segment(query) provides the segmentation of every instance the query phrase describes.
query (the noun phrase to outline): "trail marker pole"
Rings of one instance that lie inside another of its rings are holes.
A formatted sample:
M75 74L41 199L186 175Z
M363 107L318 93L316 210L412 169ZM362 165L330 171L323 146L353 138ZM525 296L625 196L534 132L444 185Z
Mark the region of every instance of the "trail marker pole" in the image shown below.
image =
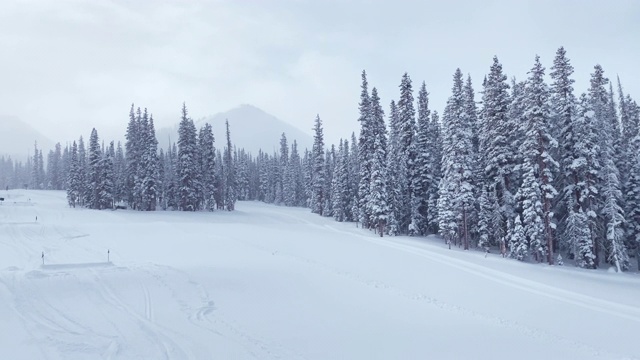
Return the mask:
M42 265L44 265L44 253L43 251L41 256L42 260Z
M108 262L110 262L110 252L109 248L107 252L108 256Z

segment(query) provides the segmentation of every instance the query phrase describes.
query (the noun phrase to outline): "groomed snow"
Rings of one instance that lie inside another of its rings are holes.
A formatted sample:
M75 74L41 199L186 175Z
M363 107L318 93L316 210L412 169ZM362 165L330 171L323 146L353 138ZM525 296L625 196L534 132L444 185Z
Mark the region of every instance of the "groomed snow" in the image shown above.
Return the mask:
M473 251L450 250L437 238L378 237L351 224L337 223L303 209L279 207L253 202L240 202L235 212L202 213L106 211L67 208L64 192L14 190L2 193L6 200L0 207L0 359L470 359L640 359L637 330L640 325L640 277L636 275L527 264ZM41 266L41 252L45 251L45 266Z

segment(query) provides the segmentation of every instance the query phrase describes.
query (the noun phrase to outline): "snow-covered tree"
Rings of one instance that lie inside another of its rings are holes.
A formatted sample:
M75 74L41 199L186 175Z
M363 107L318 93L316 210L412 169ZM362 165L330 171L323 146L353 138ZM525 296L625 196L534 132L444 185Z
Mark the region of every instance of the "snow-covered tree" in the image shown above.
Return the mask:
M386 232L390 235L396 235L400 233L400 226L398 220L401 217L400 212L403 190L406 189L406 177L406 173L402 171L403 166L399 142L399 114L397 106L393 99L390 104L389 123L389 133L387 149L387 186L389 213L387 220ZM360 198L361 203L364 200Z
M139 142L140 160L138 170L139 195L140 203L139 210L148 211L155 211L157 206L157 202L159 191L160 180L158 176L159 172L158 156L157 149L158 142L156 138L153 117L151 114L147 120L147 112L145 108L143 119L140 125L140 135Z
M528 250L527 237L520 216L516 214L514 224L512 229L510 219L508 222L510 249L511 253L510 254L511 257L521 261L525 260L528 255Z
M462 72L458 68L453 77L452 95L447 102L443 118L443 154L442 169L443 173L441 194L443 201L439 203L438 212L441 219L441 226L447 226L440 230L457 239L461 239L464 249L468 250L470 246L470 215L475 212L475 203L473 178L475 167L475 154L473 154L473 135L465 102L466 98L464 93Z
M523 224L534 258L538 261L543 261L542 257L545 253L550 266L554 261L553 251L554 247L553 238L553 233L555 226L552 209L552 202L557 194L554 185L554 174L557 173L558 163L553 159L552 154L557 146L557 142L553 137L549 129L550 113L548 98L549 94L548 88L544 81L544 70L537 55L525 89L525 104L522 127L525 140L520 145L520 156L523 160L522 167L524 177L517 198L523 199L522 207L523 215Z
M235 208L237 197L236 171L232 156L232 146L230 134L229 124L227 119L226 124L226 145L223 160L224 188L224 199L225 209L232 212Z
M200 175L201 181L202 207L209 211L213 211L216 207L214 195L215 193L215 160L216 154L214 146L214 135L210 124L206 123L200 130L198 138L199 146Z
M506 231L506 220L513 217L514 208L514 185L512 179L512 175L514 164L514 143L510 137L515 129L513 122L508 116L508 110L510 101L508 92L509 86L506 81L507 78L497 57L494 57L490 72L484 82L484 90L482 100L483 107L481 113L480 146L482 154L482 159L484 170L484 185L497 201L495 211L499 211L501 219L494 219L498 222L493 223L490 239L491 243L497 243Z
M101 203L100 194L102 190L100 187L100 178L102 174L101 163L102 157L97 130L93 127L89 141L89 172L88 183L90 191L86 206L93 209L101 209L100 205Z
M70 206L75 208L79 204L81 196L81 189L82 187L80 175L80 165L78 155L78 148L76 142L74 141L71 148L70 155L70 167L68 177L67 200Z
M358 200L359 198L358 210L359 218L355 220L360 222L363 228L369 228L370 215L367 208L367 201L370 189L371 169L374 142L375 138L372 133L371 116L371 102L368 90L368 84L365 71L362 71L362 78L361 93L359 107L360 115L358 120L360 123L360 133L358 143L358 155L359 169L358 176L359 180L358 187Z
M439 186L442 176L441 168L442 156L442 140L440 124L438 113L439 112L435 111L432 113L429 132L429 143L432 149L432 154L430 167L432 171L432 177L431 182L429 185L428 212L428 217L429 233L438 233L438 211L437 206L439 194Z
M314 133L314 142L312 151L310 156L311 170L311 186L310 207L313 213L322 215L324 213L325 197L324 191L326 178L325 173L325 157L324 142L322 122L318 114L315 120Z
M403 234L411 234L409 231L409 225L411 224L412 214L413 193L412 184L415 183L414 178L417 174L415 167L416 154L415 143L416 124L413 92L411 79L407 73L405 73L399 86L400 90L400 97L397 104L398 108L398 139L397 143L398 147L396 154L400 163L400 177L397 182L400 187L400 202L396 204L397 208L396 211L400 232Z
M413 179L412 217L409 229L411 233L418 235L424 235L428 233L428 225L429 211L435 211L435 209L429 209L429 203L430 187L433 183L433 177L432 160L433 156L434 144L430 142L431 138L430 130L431 132L430 111L428 105L428 93L426 89L426 85L423 81L418 96L418 110L417 125L416 144L415 148L416 152L415 169L416 173Z
M557 136L558 143L557 156L560 166L560 171L556 183L557 189L562 190L562 194L558 197L554 207L554 211L559 219L566 218L571 210L567 203L568 198L575 197L574 190L576 183L576 174L572 168L577 155L575 149L577 137L576 121L577 113L577 100L574 94L572 74L574 70L567 56L564 48L560 47L557 51L550 74L552 81L550 88L550 102L551 108L550 127L552 135ZM560 249L568 250L571 246L567 240L571 237L565 235L558 237ZM564 221L559 224L559 233L564 234L565 230L564 225L568 222ZM573 202L575 207L576 198Z
M178 178L178 209L184 211L195 211L198 209L197 198L197 193L199 185L197 146L197 138L196 129L192 119L188 117L186 104L183 104L181 121L179 125L178 133L179 137L178 142L178 166L177 170Z

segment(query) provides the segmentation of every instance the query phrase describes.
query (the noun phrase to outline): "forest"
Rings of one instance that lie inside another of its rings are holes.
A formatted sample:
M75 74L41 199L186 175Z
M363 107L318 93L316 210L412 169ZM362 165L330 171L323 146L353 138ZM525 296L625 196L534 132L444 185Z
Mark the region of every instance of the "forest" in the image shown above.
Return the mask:
M2 189L19 188L66 190L69 206L96 209L126 208L141 211L171 210L182 211L234 210L236 201L260 201L285 206L307 207L314 213L385 235L440 235L448 245L497 253L517 260L561 265L567 260L585 269L613 266L618 271L630 270L640 257L640 106L625 92L620 80L610 81L599 64L590 75L590 86L578 95L573 86L573 68L564 48L560 47L548 73L537 55L525 80L509 79L495 56L477 97L471 78L458 69L453 74L451 93L442 114L430 109L428 87L422 81L414 98L414 85L408 73L402 76L397 99L391 100L386 111L375 87L370 88L363 70L359 111L360 134L350 134L336 144L325 145L321 116L315 118L313 148L301 149L283 133L278 152L252 154L233 145L230 126L217 142L208 123L198 130L183 104L180 120L178 141L166 149L158 149L153 117L147 110L131 106L125 144L102 141L94 128L86 145L83 137L63 147L59 142L45 157L37 145L26 163L0 156L0 185Z

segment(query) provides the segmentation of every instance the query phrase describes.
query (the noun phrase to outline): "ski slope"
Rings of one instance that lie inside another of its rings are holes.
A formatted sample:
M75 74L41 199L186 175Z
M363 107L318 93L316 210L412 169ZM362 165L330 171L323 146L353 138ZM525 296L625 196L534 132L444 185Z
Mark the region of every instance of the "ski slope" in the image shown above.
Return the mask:
M101 211L67 208L64 192L14 190L2 193L6 200L0 207L0 359L476 359L640 359L636 330L640 325L640 275L526 264L474 251L450 250L437 238L378 237L351 224L338 223L297 208L287 208L251 202L239 202L236 212L192 213L167 212Z

